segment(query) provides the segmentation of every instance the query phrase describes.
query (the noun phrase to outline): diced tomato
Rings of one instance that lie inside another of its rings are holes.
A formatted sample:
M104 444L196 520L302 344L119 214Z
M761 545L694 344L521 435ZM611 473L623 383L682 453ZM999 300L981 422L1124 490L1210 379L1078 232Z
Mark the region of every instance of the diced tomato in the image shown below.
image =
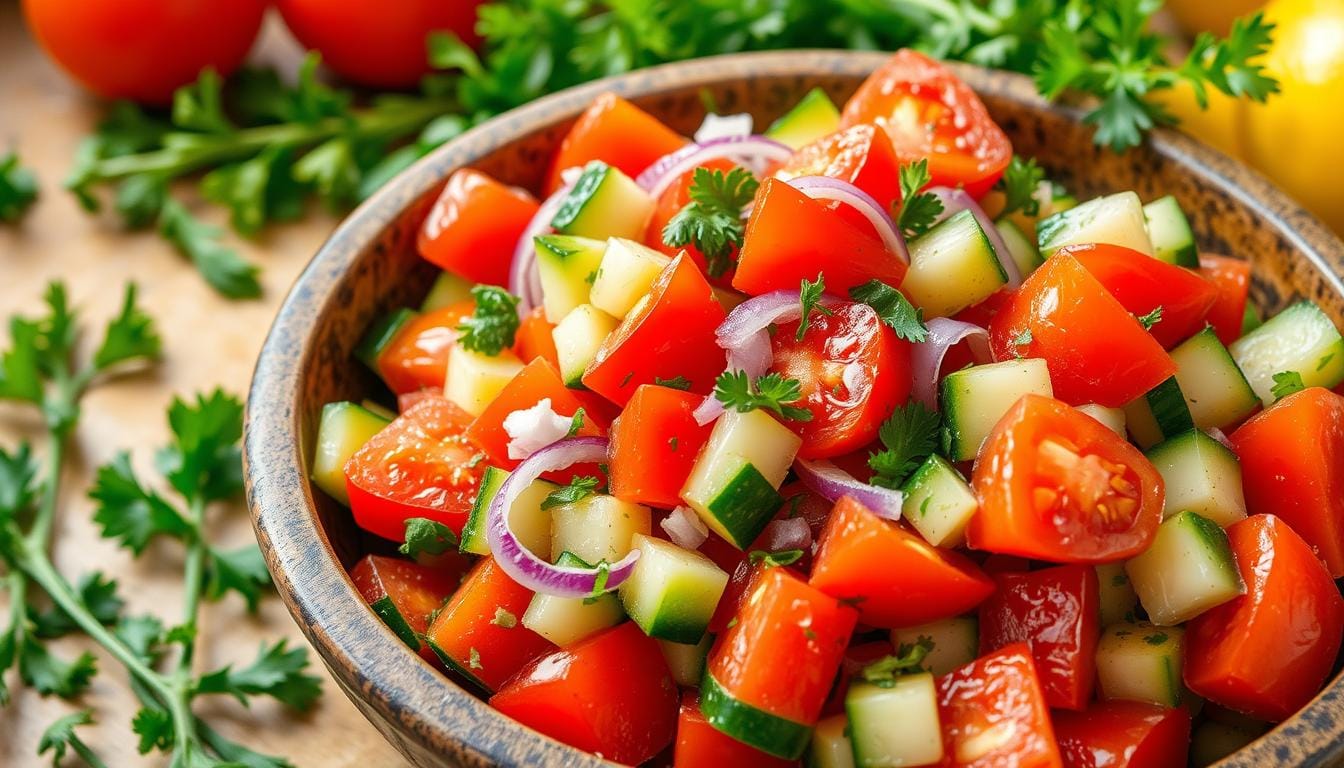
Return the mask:
M1247 593L1200 614L1188 623L1185 638L1184 680L1189 689L1208 700L1259 719L1277 723L1298 710L1317 694L1332 670L1344 631L1344 601L1329 574L1307 544L1281 519L1271 515L1257 514L1231 525L1226 531Z
M1029 648L1023 643L998 650L938 679L939 711L944 737L943 768L1059 768L1062 764L1046 704Z
M442 387L428 387L400 394L397 397L397 412L403 413L409 410L423 400L430 399L438 399L443 397L443 391Z
M507 448L510 438L503 425L506 418L515 411L532 408L544 399L549 399L551 410L562 416L572 417L582 405L571 389L566 388L557 370L545 359L535 359L523 368L469 426L465 432L471 442L485 453L490 463L501 468L511 470L518 465L520 460L509 458ZM606 424L596 419L588 417L589 411L585 408L585 418L577 434L583 436L603 436Z
M1023 396L1002 418L986 440L974 468L972 483L981 507L966 529L968 542L972 548L1055 562L1098 563L1125 559L1141 553L1152 542L1162 517L1165 489L1161 475L1141 452L1095 419L1052 398L1031 394Z
M980 98L945 66L922 54L909 49L902 49L868 77L846 104L842 113L841 126L847 127L862 123L874 123L888 132L897 156L903 164L928 158L933 185L962 186L975 197L980 197L994 185L1011 159L1012 147L1007 137L990 116Z
M1095 655L1099 634L1099 587L1095 568L1090 566L1067 565L1018 574L1002 574L996 578L997 590L979 608L979 642L981 655L1024 641L1030 649L1047 703L1052 707L1079 710L1086 708L1092 692L1095 675Z
M752 592L753 581L762 570L750 562L748 554L729 544L712 532L699 550L712 560L724 571L731 574L729 581L707 628L708 632L717 636L723 632L730 623L734 621L745 597Z
M455 672L472 681L487 692L495 691L530 662L556 648L551 642L521 625L521 619L533 596L532 592L514 581L489 556L479 561L429 626L427 638L435 654ZM514 622L500 619L504 614L513 617Z
M1053 715L1053 728L1065 768L1183 768L1187 765L1191 724L1189 711L1182 707L1170 708L1134 701L1114 700L1097 702L1083 712L1056 711Z
M820 202L812 199L783 181L767 178L758 192L745 231L745 238L732 284L739 291L756 296L779 288L797 292L802 279L815 281L818 274L824 274L827 291L844 297L849 289L876 279L898 288L909 266L890 252L874 234L855 227Z
M988 553L980 562L980 567L987 574L994 576L1002 574L1015 574L1024 573L1031 570L1031 560L1013 555L1007 555L995 553Z
M546 320L543 307L539 306L522 316L515 340L514 351L522 362L527 363L539 358L543 359L557 369L559 368L558 356L553 336L554 325Z
M858 615L852 608L813 588L783 567L772 567L760 572L736 616L737 621L720 635L709 655L707 672L730 696L776 717L805 725L815 724L839 668Z
M1210 254L1200 254L1200 273L1217 287L1218 296L1207 316L1208 323L1213 326L1219 338L1227 346L1240 337L1249 291L1251 267L1248 261Z
M396 635L429 661L438 664L439 660L422 639L428 627L428 619L457 589L468 564L465 558L452 551L448 559L433 567L423 565L399 558L367 554L350 570L350 578L363 598Z
M1030 275L1008 303L996 314L990 326L991 344L996 359L1043 358L1047 363L1055 396L1072 405L1095 403L1111 407L1123 406L1175 374L1176 367L1162 347L1108 290L1070 254L1057 254Z
M684 146L688 140L673 131L656 118L615 94L609 92L600 95L580 117L562 141L548 175L546 190L548 194L562 186L561 172L572 167L581 167L593 160L601 160L634 178L659 158Z
M709 766L722 766L736 768L788 768L796 762L772 756L725 735L711 726L700 711L697 693L688 690L683 695L677 723L673 768L705 768Z
M805 176L826 176L851 183L874 198L886 210L890 210L892 204L900 201L901 194L899 180L900 162L885 131L866 123L851 126L826 136L799 149L776 173L777 177L785 180ZM864 230L870 226L865 218L846 205L835 203L831 206L849 218L852 223Z
M801 382L802 399L793 404L810 410L812 419L804 421L790 420L785 424L804 439L798 455L804 458L827 458L849 453L876 440L881 423L909 397L912 383L909 343L897 337L869 305L840 301L829 308L830 314L814 311L801 341L796 337L800 321L781 324L771 340L774 361L770 370Z
M381 378L394 393L402 394L426 388L443 386L446 375L448 358L459 336L458 325L474 312L474 301L466 300L411 318L377 357L377 365Z
M868 665L894 653L895 650L890 642L882 640L851 645L846 651L841 663L840 673L823 709L823 716L844 712L845 699L853 679Z
M507 285L513 252L520 237L539 208L537 201L524 190L504 185L485 174L472 169L460 169L452 175L427 216L418 234L417 247L422 257L444 269L476 282L502 286Z
M1218 296L1218 287L1195 271L1163 262L1132 249L1110 244L1078 244L1060 249L1057 253L1068 253L1079 261L1129 313L1141 318L1161 307L1160 319L1148 331L1165 348L1170 349L1204 327L1205 319Z
M642 385L636 391L612 430L609 470L610 493L624 500L657 507L672 508L681 504L680 494L700 449L708 439L712 426L698 424L692 414L704 398L690 393L656 385Z
M823 592L856 605L863 623L882 628L906 627L955 616L972 609L992 593L995 585L968 557L953 551L934 547L900 525L877 517L861 504L846 496L837 501L820 539L809 583Z
M405 520L424 516L446 525L456 533L461 532L476 495L483 466L473 459L476 449L466 435L471 416L445 398L425 398L380 431L349 459L345 468L347 488L354 520L361 528L389 540L403 541Z
M669 221L691 201L689 191L693 181L695 168L684 173L659 196L645 233L645 244L673 257L684 251L708 277L708 263L703 253L692 243L682 247L668 246L663 238L663 231ZM713 159L698 167L727 173L737 166L727 159ZM723 275L709 278L712 283L728 285L731 278L731 268ZM736 260L736 248L729 254L731 262Z
M671 380L681 375L690 382L689 391L703 395L711 391L715 379L725 368L726 358L715 340L715 332L726 316L702 273L688 257L679 255L660 273L649 293L604 341L582 379L586 386L614 403L625 405L639 385L655 383L655 379Z
M552 738L619 763L636 766L652 758L672 742L677 727L678 694L657 642L642 633L634 622L626 622L536 660L490 698L490 704L505 715Z
M990 327L994 318L1002 308L1009 305L1016 293L1016 289L1006 288L1001 288L979 303L961 311L955 315L953 319L979 326L986 329ZM966 358L965 363L971 362L970 358Z
M1251 513L1271 513L1279 516L1310 544L1335 578L1344 577L1344 396L1314 386L1284 398L1240 427L1229 436L1240 461L1247 509Z

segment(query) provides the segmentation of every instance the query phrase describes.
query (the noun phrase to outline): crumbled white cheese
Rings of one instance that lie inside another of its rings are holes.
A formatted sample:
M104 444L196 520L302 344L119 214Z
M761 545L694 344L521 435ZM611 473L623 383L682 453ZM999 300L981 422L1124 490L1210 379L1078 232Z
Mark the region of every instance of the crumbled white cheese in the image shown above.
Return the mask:
M717 115L709 112L693 136L697 144L704 144L717 139L735 137L744 137L750 135L753 129L753 120L751 115L746 113L727 115Z
M510 438L507 448L509 458L517 460L526 459L537 451L563 438L568 434L572 421L572 417L560 415L552 409L550 398L544 398L531 408L511 412L503 421L503 428Z

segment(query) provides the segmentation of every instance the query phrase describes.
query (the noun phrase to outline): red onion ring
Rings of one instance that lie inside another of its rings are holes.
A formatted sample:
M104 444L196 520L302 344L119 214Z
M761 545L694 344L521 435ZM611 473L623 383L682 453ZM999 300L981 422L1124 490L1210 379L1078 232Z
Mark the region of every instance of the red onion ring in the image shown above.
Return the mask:
M766 525L758 539L762 544L761 548L769 552L775 552L791 550L806 550L812 545L812 532L806 520L800 516L792 518L776 518Z
M900 520L904 497L901 491L871 485L861 482L829 461L797 459L794 463L794 468L802 482L827 501L836 502L841 496L849 496L862 504L879 517L890 520Z
M988 331L981 327L970 323L940 317L931 319L926 322L928 333L925 341L914 345L912 353L913 385L913 396L928 408L937 410L937 389L941 365L948 350L962 341L967 341L977 362L992 362Z
M888 211L870 195L851 183L831 177L812 175L790 179L786 182L813 199L832 200L848 205L864 216L877 233L887 250L907 264L910 260L906 245Z
M943 205L943 212L937 217L936 222L940 222L964 210L970 210L990 241L999 262L1008 277L1007 286L1015 288L1022 284L1022 276L1006 245L993 222L980 205L964 189L944 187L930 187L924 191L936 195Z
M510 268L508 291L520 299L518 309L523 315L544 301L537 265L534 237L552 232L551 222L570 186L565 184L543 202L536 213L524 229L515 247Z
M596 585L600 569L557 566L539 558L525 547L510 530L508 512L520 493L546 472L560 470L581 462L602 462L607 460L609 444L605 438L582 437L561 440L537 451L521 463L502 484L488 511L487 524L487 539L491 552L502 569L519 584L533 591L562 597L581 598L591 596ZM636 548L619 561L609 566L605 589L610 590L617 588L629 577L641 552Z
M689 144L655 161L636 178L636 184L647 191L656 199L684 173L709 161L719 159L727 159L752 171L758 175L765 173L772 164L785 162L794 152L786 145L759 135L726 136L701 144Z

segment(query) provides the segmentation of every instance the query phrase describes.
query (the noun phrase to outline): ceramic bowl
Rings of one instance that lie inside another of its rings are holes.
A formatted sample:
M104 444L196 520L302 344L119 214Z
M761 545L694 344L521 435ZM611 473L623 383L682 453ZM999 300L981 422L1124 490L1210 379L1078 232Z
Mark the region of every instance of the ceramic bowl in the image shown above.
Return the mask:
M363 398L376 384L351 353L368 324L391 308L420 302L434 271L414 253L415 231L445 179L456 169L471 165L514 185L537 189L554 149L574 120L602 91L614 90L688 135L703 119L702 92L709 92L722 113L750 112L762 126L780 115L811 87L820 87L842 102L885 57L875 53L795 51L716 57L647 69L549 96L487 122L434 152L400 175L349 216L314 257L285 300L259 358L250 395L245 449L248 495L259 541L283 601L347 695L396 748L418 766L598 766L604 761L537 734L498 713L425 663L390 632L361 600L345 569L376 544L358 531L347 511L311 486L306 471L321 408L327 401ZM1036 157L1049 173L1081 197L1133 188L1146 200L1171 192L1189 212L1202 248L1252 260L1254 301L1271 311L1302 295L1320 303L1337 323L1344 326L1344 244L1264 179L1224 156L1174 132L1156 131L1148 145L1120 156L1096 147L1076 111L1043 103L1024 77L957 65L954 70L978 92L1019 153ZM1227 766L1326 766L1344 754L1344 682L1336 680L1305 709L1223 763Z

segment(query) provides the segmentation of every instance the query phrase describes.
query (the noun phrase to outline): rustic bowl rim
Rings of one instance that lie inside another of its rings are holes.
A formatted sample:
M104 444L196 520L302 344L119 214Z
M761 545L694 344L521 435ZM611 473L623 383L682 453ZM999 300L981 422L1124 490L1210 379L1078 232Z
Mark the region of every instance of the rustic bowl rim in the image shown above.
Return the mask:
M447 759L506 764L524 755L528 763L594 767L611 764L548 738L504 716L430 667L393 635L360 598L320 527L302 454L299 404L303 366L310 362L312 324L331 302L344 272L407 206L441 181L449 170L472 162L528 134L577 115L602 91L638 96L726 81L730 72L773 78L819 74L864 75L885 61L886 53L824 50L795 50L721 55L656 66L556 92L486 122L441 147L393 179L342 221L292 285L260 352L248 397L244 457L248 501L258 541L284 604L347 694L368 704L383 720L427 749L444 751ZM1263 225L1273 227L1298 254L1322 273L1333 291L1344 298L1344 245L1323 225L1254 171L1178 132L1158 128L1149 139L1151 146L1171 161L1203 174L1216 188L1261 213ZM1245 768L1297 758L1303 766L1325 765L1344 753L1344 679L1337 678L1307 706L1260 739L1219 763L1220 768ZM1077 110L1044 102L1027 77L955 63L954 69L978 91L1078 118ZM378 635L377 653L355 648L349 637Z

